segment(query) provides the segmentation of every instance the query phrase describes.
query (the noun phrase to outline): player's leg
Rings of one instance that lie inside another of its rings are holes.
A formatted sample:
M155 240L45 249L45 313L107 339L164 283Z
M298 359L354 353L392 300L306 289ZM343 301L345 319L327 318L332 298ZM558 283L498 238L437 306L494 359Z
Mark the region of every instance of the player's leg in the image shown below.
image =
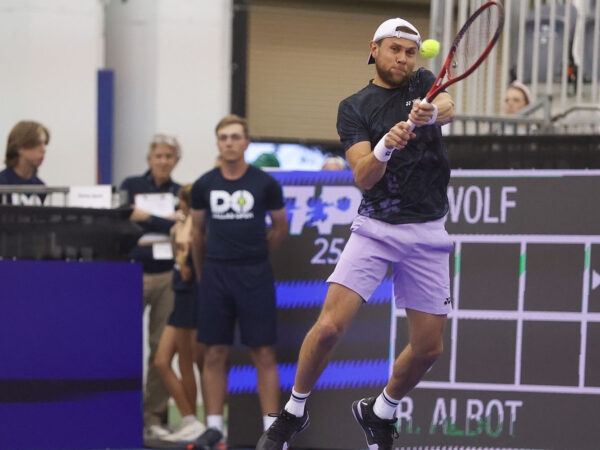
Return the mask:
M397 406L404 395L416 385L431 366L443 349L443 332L447 314L451 309L449 286L449 254L452 248L452 243L444 228L443 219L421 224L408 224L393 226L387 235L381 229L381 235L390 245L399 256L393 265L394 297L397 308L406 308L409 339L409 343L396 359L390 379L386 387L379 396L363 399L353 404L353 411L357 421L361 424L370 448L382 450L392 448L394 438L397 434L395 427Z
M307 334L301 347L294 386L296 392L305 394L309 393L328 363L335 346L347 329L362 304L368 300L379 285L387 272L391 257L387 243L379 238L381 222L371 220L360 215L353 223L351 235L332 274L327 280L330 284L322 310L315 324Z
M416 385L442 352L443 346L443 333L446 315L435 315L413 310L407 310L407 315L409 331L409 343L397 358L394 364L392 374L384 390L379 396L366 398L354 402L352 408L354 416L363 429L367 443L370 449L389 450L393 449L393 441L398 435L395 427L396 421L396 411L400 400Z
M346 331L363 302L369 299L386 274L390 259L386 256L380 257L386 244L377 238L377 231L366 217L360 216L354 222L352 228L353 232L345 247L333 273L327 280L330 284L323 307L318 319L306 336L301 347L295 381L290 399L273 424L262 436L256 448L258 450L276 450L285 449L293 436L308 427L309 417L305 408L305 404L312 388L326 367L336 345Z
M336 283L331 283L321 312L316 322L307 334L301 347L294 384L295 391L305 394L309 393L314 385L318 380L328 363L336 345L345 333L363 302L362 298L355 292L348 288Z
M393 399L400 399L415 386L443 351L443 335L446 318L452 307L449 283L449 257L453 244L445 230L443 219L421 224L410 224L405 228L407 237L413 235L411 250L403 260L394 265L394 295L397 308L406 308L409 342L394 362L393 373L385 390Z
M282 411L277 415L274 422L261 437L257 445L256 450L277 450L286 449L291 439L298 433L304 430L309 425L309 417L305 407L305 402L312 388L325 368L337 343L347 330L353 318L363 302L361 297L353 291L336 283L331 283L323 307L318 319L306 336L301 348L292 396Z
M443 336L446 319L446 315L436 315L414 310L406 309L409 332L409 343L398 356L394 364L392 374L386 387L388 394L395 399L401 399L415 386L434 363L443 350Z

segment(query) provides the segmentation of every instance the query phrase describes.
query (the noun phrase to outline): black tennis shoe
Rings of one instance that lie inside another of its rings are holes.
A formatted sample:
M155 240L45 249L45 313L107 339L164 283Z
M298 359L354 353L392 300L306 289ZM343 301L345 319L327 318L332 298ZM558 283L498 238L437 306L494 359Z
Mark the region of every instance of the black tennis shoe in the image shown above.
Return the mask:
M373 411L373 406L375 402L375 397L370 397L353 402L352 409L355 418L362 428L365 435L369 450L392 450L393 444L393 440L399 436L396 427L397 419L382 419L375 415Z
M276 414L269 414L269 416L278 417L273 423L263 434L257 443L256 450L286 450L291 439L298 433L307 428L310 422L307 410L302 417L298 417L282 409L280 413Z
M212 450L216 449L218 445L223 439L223 435L220 431L215 428L207 428L205 432L202 434L187 447L196 450Z

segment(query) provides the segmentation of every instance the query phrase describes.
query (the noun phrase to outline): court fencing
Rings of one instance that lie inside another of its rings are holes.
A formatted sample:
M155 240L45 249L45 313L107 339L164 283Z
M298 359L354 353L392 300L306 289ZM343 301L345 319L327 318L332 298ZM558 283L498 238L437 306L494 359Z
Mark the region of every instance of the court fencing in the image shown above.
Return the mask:
M600 3L596 0L504 0L505 22L503 35L485 64L467 79L449 88L456 102L457 118L445 128L445 134L503 134L514 135L537 134L600 134ZM431 0L430 36L440 41L443 49L449 49L456 33L469 16L485 0ZM528 86L535 101L516 116L508 117L500 115L503 92L515 78ZM438 73L445 58L433 58L430 63L432 72Z

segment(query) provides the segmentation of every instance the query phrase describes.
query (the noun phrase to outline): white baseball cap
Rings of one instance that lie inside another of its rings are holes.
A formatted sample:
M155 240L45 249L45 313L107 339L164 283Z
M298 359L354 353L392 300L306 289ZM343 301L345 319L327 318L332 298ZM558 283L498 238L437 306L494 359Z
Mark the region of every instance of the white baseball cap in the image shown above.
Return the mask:
M377 42L385 38L393 37L400 38L404 38L412 41L416 43L418 48L420 49L421 43L421 37L417 29L409 22L400 18L395 18L384 21L377 29L373 37L372 41ZM404 27L413 30L414 34L399 30ZM375 62L371 54L369 52L368 64L372 64Z

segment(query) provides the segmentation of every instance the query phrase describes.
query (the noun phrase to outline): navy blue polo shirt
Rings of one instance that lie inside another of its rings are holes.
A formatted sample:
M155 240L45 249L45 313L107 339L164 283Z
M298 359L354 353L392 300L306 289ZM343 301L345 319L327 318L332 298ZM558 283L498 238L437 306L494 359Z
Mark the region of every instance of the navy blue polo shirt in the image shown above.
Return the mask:
M0 172L0 185L44 185L44 182L34 174L31 178L27 179L20 177L11 167L7 167L6 169ZM26 205L37 204L36 200L31 197L39 197L39 204L43 204L46 194L29 194L13 193L6 196L8 204L21 205Z

